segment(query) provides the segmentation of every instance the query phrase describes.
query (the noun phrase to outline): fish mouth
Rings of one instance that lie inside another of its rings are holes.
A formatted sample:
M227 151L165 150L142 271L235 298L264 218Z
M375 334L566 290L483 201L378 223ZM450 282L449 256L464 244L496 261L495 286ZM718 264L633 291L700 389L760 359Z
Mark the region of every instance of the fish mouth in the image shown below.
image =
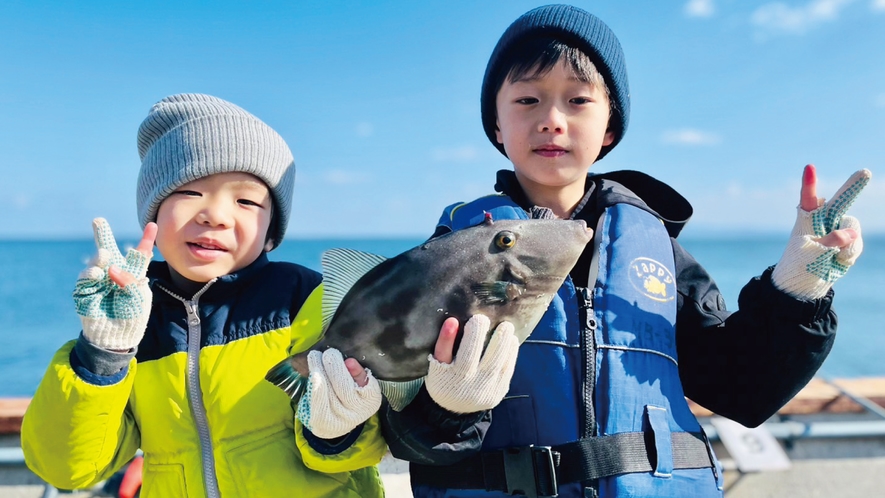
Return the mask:
M508 267L504 269L504 273L502 276L502 280L516 285L524 287L526 284L526 280L523 275L518 274L512 267Z
M580 225L583 230L581 230L581 234L586 241L585 243L590 241L593 237L594 231L587 224L585 220L577 219L573 221L578 221Z

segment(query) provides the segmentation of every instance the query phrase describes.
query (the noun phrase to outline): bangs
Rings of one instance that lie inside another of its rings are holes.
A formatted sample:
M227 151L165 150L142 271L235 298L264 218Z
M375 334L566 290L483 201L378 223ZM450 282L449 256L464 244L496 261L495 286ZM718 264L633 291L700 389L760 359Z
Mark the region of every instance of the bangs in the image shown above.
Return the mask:
M509 62L510 70L502 79L497 87L499 90L505 79L512 83L527 79L532 79L545 76L561 59L572 72L576 79L603 89L608 97L609 92L602 76L588 56L579 49L552 38L536 38L522 43L511 51Z

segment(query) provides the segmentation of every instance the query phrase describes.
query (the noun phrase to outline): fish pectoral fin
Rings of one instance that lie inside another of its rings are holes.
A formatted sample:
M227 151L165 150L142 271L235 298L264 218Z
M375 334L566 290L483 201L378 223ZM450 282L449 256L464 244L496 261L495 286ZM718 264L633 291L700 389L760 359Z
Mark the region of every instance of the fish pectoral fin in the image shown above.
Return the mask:
M522 294L523 287L521 285L506 281L494 281L492 282L483 282L471 285L471 289L483 304L489 305L506 303Z
M292 365L288 357L269 370L265 377L270 382L283 390L296 404L300 399L305 389L308 379L300 374Z
M387 258L377 255L349 249L336 248L325 251L320 259L323 270L323 297L322 302L323 324L323 331L327 328L338 307L346 294L354 285L360 279L369 271L386 260Z
M383 394L394 411L399 412L407 406L416 396L424 382L424 377L422 377L411 381L399 382L379 380L380 387Z

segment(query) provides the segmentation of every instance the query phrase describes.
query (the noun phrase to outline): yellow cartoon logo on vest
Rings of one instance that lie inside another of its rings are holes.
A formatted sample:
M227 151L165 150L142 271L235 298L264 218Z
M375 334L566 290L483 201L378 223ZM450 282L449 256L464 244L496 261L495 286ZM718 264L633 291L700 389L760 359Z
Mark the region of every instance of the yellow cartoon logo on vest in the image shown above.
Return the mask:
M670 270L662 264L650 258L641 257L633 260L630 265L630 280L634 287L641 293L653 300L661 302L666 302L674 299L676 294L675 280Z

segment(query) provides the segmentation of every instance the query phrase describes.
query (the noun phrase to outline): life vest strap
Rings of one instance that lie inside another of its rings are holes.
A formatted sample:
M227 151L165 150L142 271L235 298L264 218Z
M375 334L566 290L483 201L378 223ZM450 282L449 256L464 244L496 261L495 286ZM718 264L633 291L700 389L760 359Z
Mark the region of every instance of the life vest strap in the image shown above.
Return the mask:
M594 480L615 475L655 471L657 460L653 433L631 432L587 438L557 446L529 446L482 452L452 465L440 466L412 464L410 470L412 484L452 489L481 489L535 497L556 496L559 484ZM673 432L671 436L673 469L716 468L712 456L707 439L703 433Z

